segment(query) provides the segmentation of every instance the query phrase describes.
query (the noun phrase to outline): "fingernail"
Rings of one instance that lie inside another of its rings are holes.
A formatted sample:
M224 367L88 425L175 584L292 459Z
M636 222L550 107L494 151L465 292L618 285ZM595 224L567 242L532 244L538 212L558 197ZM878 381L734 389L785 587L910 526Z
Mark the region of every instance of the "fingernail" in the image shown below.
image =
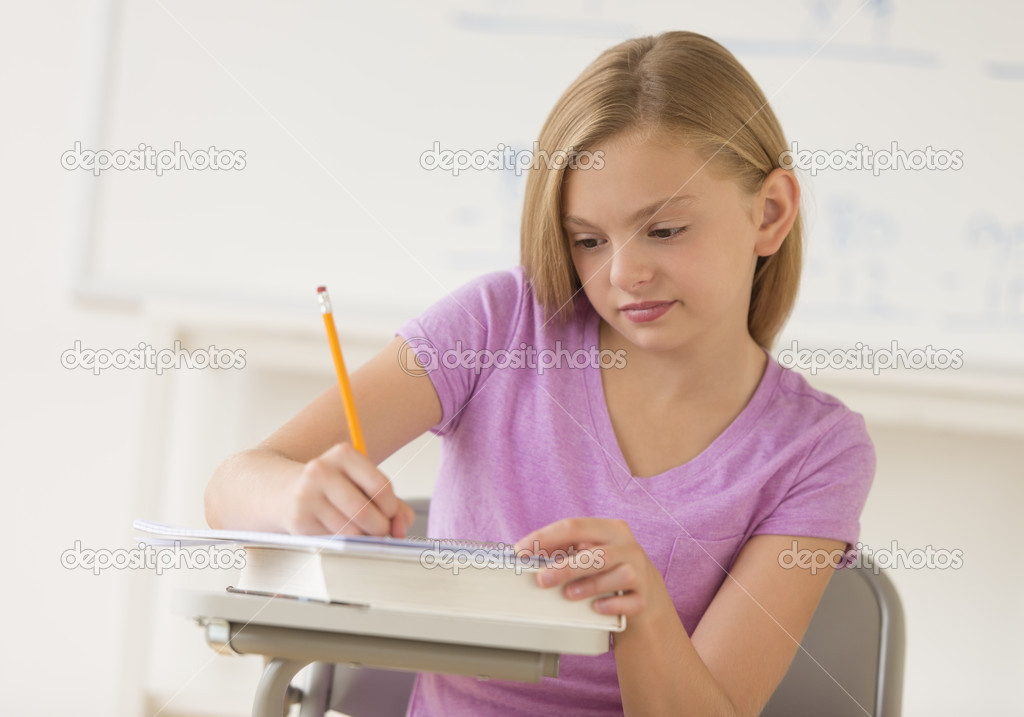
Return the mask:
M555 576L548 570L542 570L540 574L539 580L541 585L545 587L552 585L554 581Z

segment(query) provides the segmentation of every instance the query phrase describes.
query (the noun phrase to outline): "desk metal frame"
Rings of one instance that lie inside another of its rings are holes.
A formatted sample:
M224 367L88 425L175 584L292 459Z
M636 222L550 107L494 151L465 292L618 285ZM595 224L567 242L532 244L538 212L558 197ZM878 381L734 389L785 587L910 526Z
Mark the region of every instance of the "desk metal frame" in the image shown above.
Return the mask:
M260 654L268 658L253 704L252 717L283 717L287 705L301 698L312 714L323 714L334 663L418 672L426 671L538 683L543 677L558 677L559 653L600 654L609 650L609 631L538 623L499 622L472 618L379 611L364 607L232 594L181 592L174 597L173 611L195 618L205 629L208 643L220 652L230 654ZM325 663L312 677L313 688L300 695L289 685L298 672L311 663Z

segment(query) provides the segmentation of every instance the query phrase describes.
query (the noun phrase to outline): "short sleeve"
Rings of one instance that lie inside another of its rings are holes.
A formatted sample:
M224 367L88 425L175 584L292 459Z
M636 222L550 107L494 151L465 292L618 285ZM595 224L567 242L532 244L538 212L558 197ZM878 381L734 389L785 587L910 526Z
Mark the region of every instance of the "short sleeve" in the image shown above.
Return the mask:
M849 552L859 538L861 514L874 477L876 464L875 453L862 416L844 408L842 418L822 434L802 466L797 478L774 511L755 528L752 534L769 534L817 537L845 541Z
M421 315L402 326L398 332L413 352L434 385L442 407L442 419L430 431L444 436L458 427L462 410L493 370L492 362L487 360L494 352L508 348L518 329L529 297L525 278L521 267L511 270L487 274L459 288L430 307Z

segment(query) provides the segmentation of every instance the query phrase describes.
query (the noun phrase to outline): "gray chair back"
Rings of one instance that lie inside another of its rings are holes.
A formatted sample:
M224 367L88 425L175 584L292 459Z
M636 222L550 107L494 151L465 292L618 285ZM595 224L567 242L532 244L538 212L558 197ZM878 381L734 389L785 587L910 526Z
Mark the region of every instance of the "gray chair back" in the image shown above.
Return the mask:
M899 717L901 713L905 641L905 626L901 603L892 583L882 571L869 565L837 569L832 577L789 670L762 712L762 717L792 717L796 715L828 715L832 717Z

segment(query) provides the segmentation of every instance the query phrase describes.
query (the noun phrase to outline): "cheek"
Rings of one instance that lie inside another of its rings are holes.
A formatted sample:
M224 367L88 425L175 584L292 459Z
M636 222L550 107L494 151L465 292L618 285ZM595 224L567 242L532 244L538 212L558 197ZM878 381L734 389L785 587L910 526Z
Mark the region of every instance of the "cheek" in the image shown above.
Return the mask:
M577 274L584 285L585 291L588 287L588 282L592 282L594 278L602 273L602 262L597 260L596 257L579 253L574 253L573 257L573 261Z
M708 267L703 280L708 297L716 304L725 304L732 305L736 302L749 302L751 283L751 268L753 259L749 252L744 252L742 248L734 244L713 255L708 257Z
M734 295L744 278L746 270L742 254L730 248L715 246L713 242L709 242L698 249L690 252L677 262L673 274L676 284L681 287L686 287L691 304L717 303Z

